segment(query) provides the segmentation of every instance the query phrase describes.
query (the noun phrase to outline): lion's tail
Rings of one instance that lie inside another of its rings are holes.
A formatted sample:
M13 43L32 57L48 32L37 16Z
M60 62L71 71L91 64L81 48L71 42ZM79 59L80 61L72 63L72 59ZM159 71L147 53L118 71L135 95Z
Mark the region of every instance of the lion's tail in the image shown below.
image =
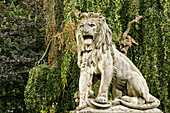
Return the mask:
M141 109L141 110L145 109L149 109L156 108L160 105L160 101L156 98L154 96L154 99L155 101L151 103L141 104L136 104L127 102L121 99L120 100L121 104L122 104L130 108Z

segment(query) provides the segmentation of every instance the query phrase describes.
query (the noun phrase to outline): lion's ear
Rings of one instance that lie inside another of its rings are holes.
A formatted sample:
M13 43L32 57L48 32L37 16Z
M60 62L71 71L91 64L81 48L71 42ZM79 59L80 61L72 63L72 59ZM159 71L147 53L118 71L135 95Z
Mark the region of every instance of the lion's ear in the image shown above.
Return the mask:
M74 14L76 17L77 22L79 23L80 19L81 11L77 10L73 12L75 13Z
M88 14L89 13L83 12L85 13L80 13L79 16L78 20L79 19L80 20L84 18L87 18Z
M99 17L98 17L100 25L103 25L104 21L105 23L105 18L100 14L99 13Z
M77 10L75 11L74 12L74 13L77 19L78 17L78 20L81 14L81 11Z

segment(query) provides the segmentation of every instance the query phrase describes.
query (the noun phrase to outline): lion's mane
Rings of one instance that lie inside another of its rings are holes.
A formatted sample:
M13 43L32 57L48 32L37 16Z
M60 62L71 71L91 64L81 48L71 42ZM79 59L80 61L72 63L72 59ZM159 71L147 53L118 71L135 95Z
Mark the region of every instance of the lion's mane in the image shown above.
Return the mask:
M83 38L82 34L80 30L80 25L81 19L87 19L91 18L95 19L95 20L97 24L98 29L98 33L97 33L96 37L93 38L93 44L91 44L89 50L93 50L92 55L97 58L96 59L92 61L96 64L97 64L97 62L100 58L101 55L105 53L105 52L109 47L110 46L115 44L112 41L112 33L106 22L106 21L103 16L99 13L95 13L91 12L88 13L83 13L79 14L79 23L77 27L76 34L77 47L78 57L78 64L80 67L81 63L81 56L80 56L82 52L87 51L84 44L83 43ZM90 58L89 60L91 60Z

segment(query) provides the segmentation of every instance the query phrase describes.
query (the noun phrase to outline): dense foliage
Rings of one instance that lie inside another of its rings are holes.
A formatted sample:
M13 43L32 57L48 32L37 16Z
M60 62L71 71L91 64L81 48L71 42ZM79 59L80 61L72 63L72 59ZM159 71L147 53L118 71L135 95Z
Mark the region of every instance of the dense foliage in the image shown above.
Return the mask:
M35 63L40 57L43 53L43 49L45 49L44 42L45 33L45 29L43 29L46 25L41 23L44 23L44 17L43 12L40 5L38 5L37 10L37 12L35 12L35 8L33 3L31 2L13 1L2 1L4 2L0 2L0 89L0 112L5 112L8 110L16 109L15 110L17 113L17 109L25 109L24 94L25 87L27 83L29 70L33 67ZM36 18L35 14L36 15L39 14ZM41 4L43 3L38 3Z
M107 18L106 20L113 33L113 40L119 49L120 43L118 35L126 30L128 22L134 19L139 15L144 16L138 23L134 23L131 28L129 35L140 45L130 48L128 52L128 56L140 70L147 81L151 93L161 101L161 105L159 107L162 111L167 113L170 112L170 104L169 106L170 94L169 56L169 43L170 41L168 37L169 7L169 2L166 0L103 0L40 0L5 0L0 3L0 83L0 112L6 112L10 110L17 113L19 110L25 112L48 112L50 111L61 112L73 110L77 105L74 101L73 97L78 88L79 70L77 66L77 59L75 35L75 31L77 23L76 16L77 10L84 12L91 11L100 13Z

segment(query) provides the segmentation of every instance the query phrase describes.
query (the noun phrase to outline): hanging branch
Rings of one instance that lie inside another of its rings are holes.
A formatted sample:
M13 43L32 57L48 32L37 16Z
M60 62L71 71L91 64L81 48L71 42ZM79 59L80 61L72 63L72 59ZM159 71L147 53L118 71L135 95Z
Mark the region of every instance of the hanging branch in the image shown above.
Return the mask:
M142 17L143 16L138 16L137 18L128 23L127 30L123 33L123 37L121 38L126 38L128 33L129 33L131 26L134 22L138 22Z
M48 51L51 43L53 39L57 37L62 34L63 34L63 31L59 33L58 32L55 36L53 32L53 37L52 38L48 43L47 47L43 55L37 63L37 64L41 64L40 63L44 58ZM72 9L74 10L72 10L67 14L67 18L64 20L63 21L61 25L62 27L64 23L64 22L68 20L68 19L71 19L71 12L72 13L76 14L75 15L75 16L81 12L77 10ZM69 18L69 17L70 17L70 18Z
M45 56L46 55L50 45L53 38L49 41L49 42L45 51L42 57L41 58L38 62L38 64L42 61ZM57 34L54 38L56 38L58 36L62 34L63 33L61 33Z
M139 17L135 17L137 18L128 23L127 29L124 33L119 36L120 39L121 37L121 40L120 51L126 55L127 57L127 52L129 48L129 47L133 46L137 46L138 44L139 43L135 43L137 42L130 36L128 34L130 30L131 26L134 22L138 22L142 17L143 16L137 16Z

